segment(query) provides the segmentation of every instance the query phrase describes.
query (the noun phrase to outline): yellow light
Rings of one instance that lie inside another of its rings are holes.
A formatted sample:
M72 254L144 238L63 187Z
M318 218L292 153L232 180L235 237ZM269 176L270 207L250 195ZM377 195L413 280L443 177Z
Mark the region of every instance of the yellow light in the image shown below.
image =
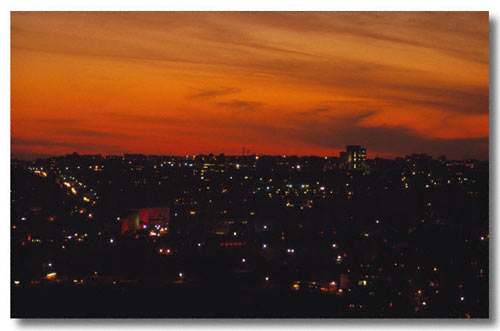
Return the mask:
M15 285L19 285L20 283L20 281L16 280L14 282Z
M194 215L197 213L194 211L190 211L190 215Z
M56 274L55 272L51 273L48 273L46 276L46 278L51 279L55 278Z
M72 186L71 191L75 196L77 193L77 192L75 188L73 187Z

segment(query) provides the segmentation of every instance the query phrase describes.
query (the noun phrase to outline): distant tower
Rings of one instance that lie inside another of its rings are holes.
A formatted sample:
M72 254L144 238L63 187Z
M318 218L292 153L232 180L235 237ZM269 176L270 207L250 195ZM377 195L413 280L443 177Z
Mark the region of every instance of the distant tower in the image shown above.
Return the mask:
M363 169L366 167L366 149L358 145L347 145L345 153L341 153L341 157L343 157L343 161L345 162L345 166L346 170Z
M245 146L243 146L242 149L242 156L245 156Z

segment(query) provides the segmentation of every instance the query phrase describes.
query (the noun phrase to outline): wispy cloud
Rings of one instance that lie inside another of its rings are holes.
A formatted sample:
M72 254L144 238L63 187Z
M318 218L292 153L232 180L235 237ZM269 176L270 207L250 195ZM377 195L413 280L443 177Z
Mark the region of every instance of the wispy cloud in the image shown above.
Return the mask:
M253 110L261 106L262 104L263 103L253 101L235 100L231 100L227 101L219 102L216 104L223 107L226 107L232 109L242 110L246 111Z
M314 109L308 110L299 112L300 115L314 115L327 113L331 111L331 109L327 108L316 108Z
M47 147L65 147L77 150L82 148L86 149L105 148L116 148L120 147L119 145L103 143L83 142L69 141L57 140L41 139L27 138L11 137L11 146L14 148L20 146L26 146Z
M59 130L59 132L66 135L82 137L93 138L130 138L134 136L133 134L118 133L116 132L102 131L86 129L73 128L75 129L67 129Z
M188 98L208 98L222 96L233 94L241 92L241 89L233 87L221 87L223 88L211 89L198 89L193 93L188 95Z

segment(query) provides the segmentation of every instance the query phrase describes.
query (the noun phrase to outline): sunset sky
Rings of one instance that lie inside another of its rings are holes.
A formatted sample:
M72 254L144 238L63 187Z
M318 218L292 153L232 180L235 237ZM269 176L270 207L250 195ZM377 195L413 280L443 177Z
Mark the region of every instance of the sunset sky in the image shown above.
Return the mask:
M11 149L13 157L29 158L77 152L81 154L115 154L132 153L181 155L207 153L240 154L243 146L258 154L272 154L336 156L348 144L361 144L367 148L368 157L393 157L414 153L444 154L450 158L471 158L488 159L489 113L489 25L487 12L127 12L13 12L11 18Z

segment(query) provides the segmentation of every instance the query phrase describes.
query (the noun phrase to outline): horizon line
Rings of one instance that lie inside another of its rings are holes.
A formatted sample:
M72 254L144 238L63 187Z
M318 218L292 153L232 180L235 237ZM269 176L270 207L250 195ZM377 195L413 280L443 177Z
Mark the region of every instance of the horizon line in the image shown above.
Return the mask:
M55 158L72 156L76 154L79 156L100 156L104 158L109 157L124 157L128 155L132 155L149 157L153 156L168 157L184 157L182 158L190 157L207 156L211 155L215 156L234 157L282 157L280 158L293 157L303 158L307 157L328 158L340 158L340 155L318 155L312 154L308 155L288 154L258 154L240 155L236 154L214 153L203 154L205 153L180 155L172 154L154 154L134 153L110 154L82 154L75 152L71 153L56 155L34 154L32 158L24 157L16 157L11 154L11 160L32 161ZM372 157L366 157L366 160L382 159L389 160L395 160L399 158L405 158L414 155L426 155L435 160L442 157L449 161L459 161L474 160L482 162L489 162L489 157L486 159L470 158L454 159L450 159L445 155L440 155L439 157L435 157L431 154L414 152L403 156L399 156L391 158L378 156Z

